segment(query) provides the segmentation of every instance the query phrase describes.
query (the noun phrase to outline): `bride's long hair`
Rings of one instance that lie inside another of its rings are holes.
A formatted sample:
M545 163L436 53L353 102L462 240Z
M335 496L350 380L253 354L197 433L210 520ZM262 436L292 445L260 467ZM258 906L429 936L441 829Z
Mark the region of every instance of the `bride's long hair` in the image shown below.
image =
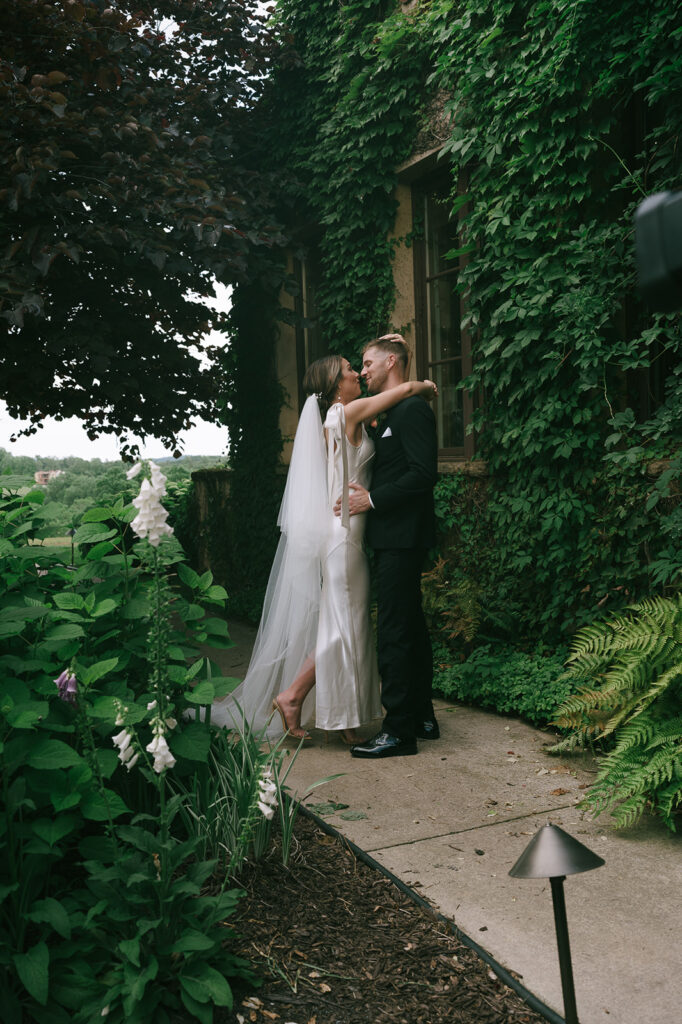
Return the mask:
M342 374L343 364L341 355L332 354L317 360L310 364L305 373L303 380L303 390L308 395L315 395L317 399L322 421L326 419L327 412L333 401Z

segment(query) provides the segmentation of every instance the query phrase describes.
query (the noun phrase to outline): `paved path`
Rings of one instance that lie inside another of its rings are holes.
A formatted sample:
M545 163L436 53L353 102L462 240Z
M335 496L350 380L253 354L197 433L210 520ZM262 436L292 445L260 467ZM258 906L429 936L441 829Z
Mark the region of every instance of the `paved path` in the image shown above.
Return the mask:
M626 831L615 831L607 815L592 820L576 806L594 775L595 767L588 755L549 756L546 751L554 737L516 720L439 700L436 704L442 739L419 743L419 755L374 762L352 758L341 741L314 730L315 745L300 750L288 781L301 798L309 785L338 772L341 776L314 790L303 802L424 897L521 980L524 986L563 1016L563 1009L549 881L512 879L507 873L538 829L548 822L558 825L605 859L603 868L566 878L565 891L578 1012L581 1024L669 1024L682 1019L682 839L651 818ZM255 631L235 622L231 631L238 645L219 659L228 673L243 676Z

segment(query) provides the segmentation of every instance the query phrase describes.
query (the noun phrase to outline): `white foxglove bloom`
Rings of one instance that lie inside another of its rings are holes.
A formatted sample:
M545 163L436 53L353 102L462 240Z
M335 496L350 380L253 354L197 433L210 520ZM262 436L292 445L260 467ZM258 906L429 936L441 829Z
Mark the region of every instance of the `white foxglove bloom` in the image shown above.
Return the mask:
M147 479L143 480L139 493L132 503L138 510L138 514L131 524L133 531L142 539L147 538L152 545L157 547L163 535L173 535L173 530L166 522L168 514L160 502L160 498L165 492L165 478L155 466L157 472L153 474L152 483Z
M150 460L151 480L151 484L156 493L159 498L164 496L166 493L166 478L157 464Z
M259 809L263 814L265 818L269 820L273 818L275 811L275 807L265 803L259 800L257 805Z
M263 814L267 819L271 819L273 816L278 803L277 796L277 787L272 778L271 772L267 770L259 781L259 794L258 807Z
M125 725L125 716L128 714L129 708L123 704L119 699L115 699L115 705L117 710L117 714L114 725L118 727Z
M129 747L125 752L125 756L122 752L119 756L128 771L132 769L138 761L140 756L140 751L134 752L134 747Z
M127 750L130 745L133 736L125 729L119 733L112 737L112 742L120 749L119 757Z
M118 759L125 765L128 770L132 769L139 759L139 751L137 752L132 744L133 734L124 729L115 736L112 737L112 741L119 749Z
M128 480L132 479L138 475L142 467L142 463L138 461L131 469L126 472L126 477Z
M171 753L163 734L158 733L146 747L146 751L150 753L154 756L154 762L153 769L159 774L167 768L172 768L175 763L175 759Z

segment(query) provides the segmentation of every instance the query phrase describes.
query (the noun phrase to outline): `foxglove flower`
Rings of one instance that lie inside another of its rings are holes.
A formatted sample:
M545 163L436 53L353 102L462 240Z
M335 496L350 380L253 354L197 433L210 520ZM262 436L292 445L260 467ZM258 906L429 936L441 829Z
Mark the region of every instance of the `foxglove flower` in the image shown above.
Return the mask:
M270 771L266 771L263 776L259 781L259 793L258 808L268 820L273 818L277 804L277 788L272 779Z
M77 692L77 682L75 674L65 669L54 681L58 688L60 698L66 702L75 703Z
M162 732L157 732L152 740L145 749L154 756L154 761L153 768L159 775L167 768L172 768L176 762L167 744L165 737Z
M119 749L118 759L130 770L136 764L139 758L139 751L136 752L132 744L133 734L124 729L116 735L112 737L112 741Z
M166 478L155 463L150 462L151 480L143 479L139 494L132 503L138 510L138 514L131 524L133 531L142 539L147 538L152 545L157 547L163 535L172 535L173 530L166 522L168 514L162 505L160 499L166 492L165 484Z

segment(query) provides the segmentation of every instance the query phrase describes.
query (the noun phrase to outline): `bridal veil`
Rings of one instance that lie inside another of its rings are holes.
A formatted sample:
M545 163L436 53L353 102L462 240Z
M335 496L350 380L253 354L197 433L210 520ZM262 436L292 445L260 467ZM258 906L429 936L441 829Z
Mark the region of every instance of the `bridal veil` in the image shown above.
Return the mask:
M229 696L213 703L211 713L212 723L229 727L240 726L244 720L255 730L265 729L269 736L282 735L280 716L272 716L272 703L277 694L288 687L300 671L304 663L315 651L320 606L322 557L330 526L330 509L327 486L327 455L322 421L316 396L311 396L305 402L297 429L284 493L278 518L281 534L268 582L261 619L250 664L245 679ZM305 723L312 715L314 697L312 692L304 702L301 722Z

